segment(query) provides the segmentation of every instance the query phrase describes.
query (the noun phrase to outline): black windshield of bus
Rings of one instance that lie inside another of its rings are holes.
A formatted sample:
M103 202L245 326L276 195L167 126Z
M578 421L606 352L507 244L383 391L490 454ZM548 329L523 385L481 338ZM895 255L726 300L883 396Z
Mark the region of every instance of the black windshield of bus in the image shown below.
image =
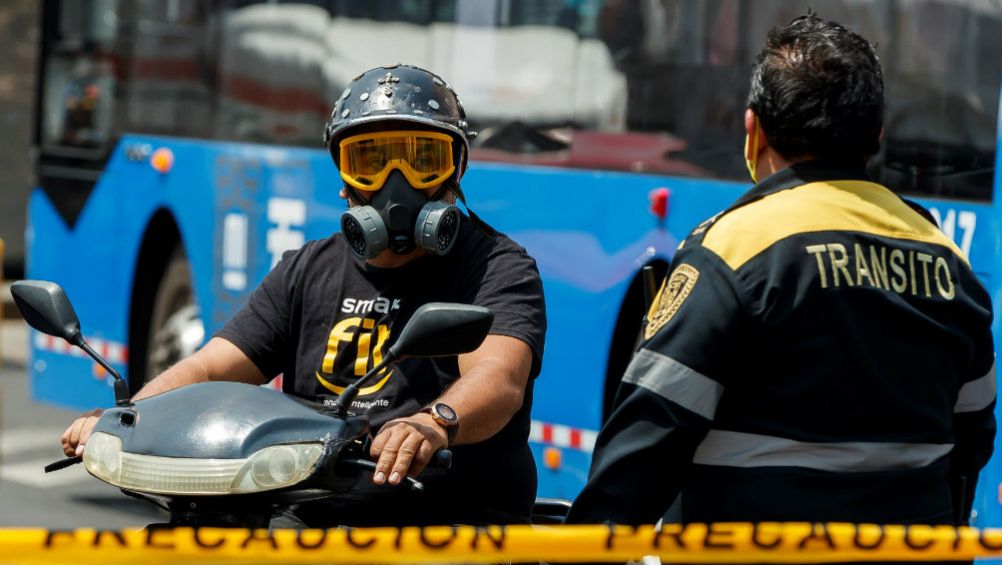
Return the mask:
M809 2L770 0L405 0L317 0L309 2L178 0L52 0L60 24L46 28L39 142L46 147L103 148L122 131L317 147L333 100L361 70L401 61L429 68L446 77L460 93L473 125L482 132L476 139L472 157L481 160L704 177L748 182L742 157L744 111L752 62L769 28L806 12ZM843 22L875 42L884 67L887 98L883 149L870 165L873 177L898 191L912 195L991 200L1002 56L1002 5L975 1L879 0L836 0L813 6L821 16Z

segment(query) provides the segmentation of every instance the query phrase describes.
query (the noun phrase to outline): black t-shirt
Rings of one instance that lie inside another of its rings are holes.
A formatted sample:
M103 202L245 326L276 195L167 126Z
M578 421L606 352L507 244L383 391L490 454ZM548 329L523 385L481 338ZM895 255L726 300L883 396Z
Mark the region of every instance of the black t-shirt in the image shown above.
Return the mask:
M357 259L349 250L341 234L308 243L298 250L287 252L251 296L249 302L216 335L237 345L269 378L284 373L283 392L330 404L346 386L377 364L415 310L425 303L439 301L473 304L489 308L496 315L490 334L511 336L526 341L533 353L532 377L538 374L542 356L546 323L541 281L534 261L522 248L502 234L488 239L464 221L456 247L446 256L423 256L399 268L380 269ZM418 478L426 485L423 495L403 487L373 486L366 475L353 489L335 499L302 506L297 513L309 526L404 524L526 522L536 491L535 465L527 443L533 385L530 379L522 407L502 430L480 444L455 446L452 470L425 469ZM370 379L352 405L351 411L369 415L374 433L388 420L414 414L434 400L460 376L456 357L409 359Z

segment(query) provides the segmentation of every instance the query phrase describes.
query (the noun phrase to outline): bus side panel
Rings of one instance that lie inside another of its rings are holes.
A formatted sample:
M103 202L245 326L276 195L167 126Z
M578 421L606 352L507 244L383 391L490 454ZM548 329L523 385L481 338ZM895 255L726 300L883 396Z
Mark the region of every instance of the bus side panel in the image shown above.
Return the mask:
M695 224L721 209L740 192L731 185L673 179L652 176L477 164L463 181L472 209L524 246L536 260L544 282L548 316L548 329L543 371L536 383L537 399L534 412L542 421L555 421L576 427L596 429L600 423L604 376L613 329L629 283L644 264L655 258L670 259L681 239ZM686 201L693 190L703 191L705 208L680 206L670 211L664 224L649 211L649 192L660 187L671 187L673 200Z
M920 203L930 212L944 233L953 240L969 260L972 267L986 288L992 289L992 283L996 278L998 243L996 239L998 214L993 205L956 201L921 199ZM998 455L1002 446L1000 438L996 437L995 455L981 473L974 505L975 514L974 525L981 527L999 525L1002 521L1002 506L999 499L999 494L1002 487L1002 472ZM993 327L997 351L999 346L999 324L997 315ZM999 300L997 293L993 293L993 302L997 311ZM1000 415L996 405L996 419Z
M931 202L926 204L937 218L945 233L953 238L966 253L970 247L970 257L972 265L982 279L992 298L994 317L992 326L996 353L1002 350L1002 286L993 283L999 279L998 273L1002 271L1002 240L999 235L1002 224L1002 169L999 165L1002 161L1002 101L1000 101L999 119L996 131L993 202L983 210L952 202ZM1002 434L996 433L993 456L981 473L975 498L972 525L979 527L1002 527ZM1002 406L996 400L995 409L996 422L1002 421Z
M205 144L200 142L124 136L72 229L62 220L43 191L35 190L28 209L34 244L28 258L28 277L58 281L73 301L86 338L127 378L129 309L139 250L154 213L165 209L176 222L190 265L196 296L210 335L230 316L285 249L302 245L303 219L293 229L277 214L278 224L267 225L273 195L297 197L302 209L327 210L324 221L317 221L317 238L330 234L344 205L334 212L331 207L340 203L335 189L326 203L309 203L314 185L310 161L332 168L323 152L296 150L289 151L239 144ZM97 365L60 341L34 335L32 339L33 359L33 393L36 399L78 409L110 405L114 399L110 382ZM222 288L223 258L223 218L233 210L253 219L253 228L243 234L254 239L244 244L247 252L241 263L247 283L236 292ZM171 150L174 166L163 174L150 167L149 153L162 148ZM282 165L286 154L299 155L294 161L305 178L291 180ZM278 245L268 243L292 232L292 244ZM257 182L264 178L271 184L267 186Z
M100 178L74 226L70 228L57 213L45 193L38 189L34 190L29 200L29 224L31 228L27 276L31 278L52 280L63 286L76 309L84 335L95 349L104 355L121 374L126 374L128 313L135 252L139 239L138 232L149 206L130 207L122 192L131 186L114 172L115 166L110 164L106 173ZM105 372L82 353L58 339L32 332L32 391L37 399L79 409L110 405L113 401L112 381Z
M613 332L630 283L643 265L655 259L670 260L680 240L697 224L724 208L748 187L740 184L619 173L475 164L462 183L473 210L522 245L536 261L544 282L548 322L543 368L535 383L532 446L539 468L539 496L574 498L586 482L594 440L600 427L606 375ZM650 210L650 192L661 187L670 189L668 217L662 222Z

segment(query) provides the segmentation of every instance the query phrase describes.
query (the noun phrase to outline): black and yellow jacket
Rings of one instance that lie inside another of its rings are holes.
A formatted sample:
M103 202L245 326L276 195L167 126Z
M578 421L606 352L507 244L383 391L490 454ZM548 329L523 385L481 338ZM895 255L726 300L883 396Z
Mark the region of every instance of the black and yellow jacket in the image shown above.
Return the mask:
M677 499L671 518L686 521L838 521L890 523L950 523L968 511L977 475L991 455L994 435L995 379L991 300L959 249L917 208L866 177L865 172L811 163L799 164L768 177L724 212L694 229L677 253L672 270L649 313L644 340L624 376L612 414L599 435L589 482L572 509L570 522L654 523Z

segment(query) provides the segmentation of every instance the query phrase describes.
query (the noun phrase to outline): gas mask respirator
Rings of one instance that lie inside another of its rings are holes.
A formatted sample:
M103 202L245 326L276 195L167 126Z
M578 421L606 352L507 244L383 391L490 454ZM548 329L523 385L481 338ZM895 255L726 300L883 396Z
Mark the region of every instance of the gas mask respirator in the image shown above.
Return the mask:
M395 254L406 254L419 247L431 255L445 255L451 250L457 238L462 215L457 206L436 199L428 200L423 191L413 188L399 170L393 170L387 177L381 189L372 192L368 204L351 206L341 217L341 228L351 250L363 260L374 258L387 248ZM436 196L446 190L440 187Z

